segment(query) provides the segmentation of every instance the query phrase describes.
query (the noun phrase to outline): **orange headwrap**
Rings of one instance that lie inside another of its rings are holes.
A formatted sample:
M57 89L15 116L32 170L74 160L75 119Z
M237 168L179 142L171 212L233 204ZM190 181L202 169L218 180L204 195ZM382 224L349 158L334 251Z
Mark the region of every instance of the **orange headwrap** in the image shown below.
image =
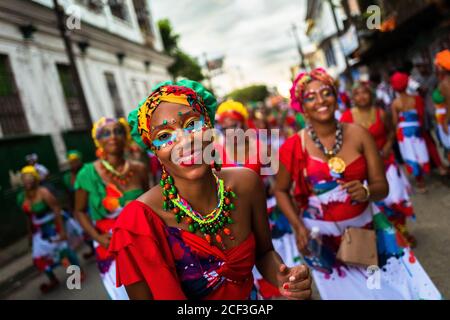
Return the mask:
M446 49L437 53L435 57L435 64L440 67L445 69L448 71L450 71L450 50Z

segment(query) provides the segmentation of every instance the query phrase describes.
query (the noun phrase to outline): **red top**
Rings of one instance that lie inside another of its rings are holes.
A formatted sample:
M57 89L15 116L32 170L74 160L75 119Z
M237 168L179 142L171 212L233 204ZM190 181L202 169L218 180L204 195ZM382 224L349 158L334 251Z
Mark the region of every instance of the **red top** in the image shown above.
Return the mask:
M378 150L382 150L387 141L386 128L382 119L383 111L377 107L376 112L376 119L374 123L368 128L369 133L372 135L375 140L376 145ZM352 114L351 109L344 111L341 117L340 121L347 123L354 123L353 115ZM395 157L392 151L389 157L385 161L385 165L395 162Z
M366 209L368 204L368 202L354 203L349 196L343 201L331 201L326 205L322 205L323 211L323 216L319 220L330 221L341 221L351 219L357 217ZM318 158L313 157L307 154L307 180L313 189L316 184L337 180L331 176L328 163ZM341 180L348 182L355 180L363 181L367 179L367 163L364 156L360 155L358 158L347 164Z
M189 299L195 297L202 299L248 299L253 285L252 269L255 262L255 240L252 233L239 245L230 249L222 251L216 247L209 245L206 240L194 234L175 228L166 226L162 219L147 205L137 200L131 202L124 208L115 225L109 250L116 257L116 266L117 286L128 285L144 280L149 287L155 300L176 300Z
M302 143L299 134L295 134L286 140L280 148L279 153L279 159L281 163L291 175L294 187L293 194L296 201L299 206L304 209L308 204L308 198L310 193L309 188L303 176L303 171L306 166L306 158L302 151Z

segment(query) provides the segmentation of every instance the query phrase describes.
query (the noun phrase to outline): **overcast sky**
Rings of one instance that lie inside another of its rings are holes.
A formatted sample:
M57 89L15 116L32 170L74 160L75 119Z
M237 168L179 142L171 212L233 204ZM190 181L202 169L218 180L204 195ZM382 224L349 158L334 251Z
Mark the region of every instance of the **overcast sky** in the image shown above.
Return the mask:
M197 57L203 61L203 53L207 53L208 59L225 55L225 74L213 78L213 85L218 94L223 94L235 88L255 83L262 83L272 86L277 86L283 94L287 94L290 83L290 67L299 64L299 59L295 42L291 30L292 23L296 23L302 32L307 0L151 0L154 19L169 18L174 28L176 33L180 34L180 47L192 56ZM303 43L307 41L304 35L300 35Z

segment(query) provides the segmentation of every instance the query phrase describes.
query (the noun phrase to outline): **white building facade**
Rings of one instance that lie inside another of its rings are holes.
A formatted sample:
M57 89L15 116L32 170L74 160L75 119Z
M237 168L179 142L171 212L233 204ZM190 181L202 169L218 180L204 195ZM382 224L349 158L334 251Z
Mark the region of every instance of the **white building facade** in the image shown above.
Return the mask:
M83 115L70 70L68 56L58 27L52 0L0 0L0 88L0 138L23 134L50 134L59 162L63 163L66 150L61 133L70 130L88 130L89 128ZM138 102L148 95L152 86L158 82L170 79L167 69L173 60L162 53L162 44L158 30L151 18L150 0L59 0L69 18L65 21L68 26L76 59L76 65L91 119L95 121L102 116L125 116L137 106Z
M327 69L334 78L343 72L346 68L345 58L340 44L336 27L333 18L331 4L326 0L307 0L307 10L306 19L309 25L307 33L308 37L315 46L317 52L310 52L306 53L310 56L309 62L315 67L323 67ZM335 7L335 11L338 23L341 30L344 28L342 21L346 18L345 11L339 5L339 1L334 1Z

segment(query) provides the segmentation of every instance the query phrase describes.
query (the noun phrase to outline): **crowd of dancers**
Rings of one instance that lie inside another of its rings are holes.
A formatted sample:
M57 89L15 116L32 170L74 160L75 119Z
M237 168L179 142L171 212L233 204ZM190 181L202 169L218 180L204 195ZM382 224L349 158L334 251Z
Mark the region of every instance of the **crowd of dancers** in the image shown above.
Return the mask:
M66 156L71 169L62 176L68 198L63 206L52 185L46 182L48 172L34 154L27 156L27 165L22 170L23 191L18 194L18 204L27 216L34 264L50 279L40 287L44 294L55 288L59 282L53 271L56 266L80 265L76 249L84 242L89 250L84 255L85 260L95 256L103 284L111 299L309 299L313 280L322 299L443 299L412 250L418 243L407 227L407 219L416 219L410 194L427 192L426 177L434 167L441 176L448 178L448 169L444 163L450 160L450 50L444 50L436 55L435 64L438 83L426 93L413 86L414 80L404 68L391 73L388 83L379 81L356 81L348 94L340 89L334 79L322 68L300 73L292 83L290 109L280 103L267 107L249 108L237 101L226 100L219 104L214 96L199 83L188 80L159 83L129 116L127 120L102 117L92 127L92 137L97 149L97 160L85 164L80 152L71 149ZM435 113L436 141L431 135L427 115L431 102ZM378 284L376 289L367 284L371 277L367 270L376 266ZM254 132L240 139L227 140L226 132ZM280 161L278 166L268 166L261 156L264 151L272 161ZM277 130L279 140L264 134L264 129ZM373 255L369 256L357 246L366 248L374 248ZM206 148L210 148L211 160L202 159ZM203 137L215 127L209 143ZM444 162L439 153L439 144L444 151ZM413 187L408 176L416 180Z

